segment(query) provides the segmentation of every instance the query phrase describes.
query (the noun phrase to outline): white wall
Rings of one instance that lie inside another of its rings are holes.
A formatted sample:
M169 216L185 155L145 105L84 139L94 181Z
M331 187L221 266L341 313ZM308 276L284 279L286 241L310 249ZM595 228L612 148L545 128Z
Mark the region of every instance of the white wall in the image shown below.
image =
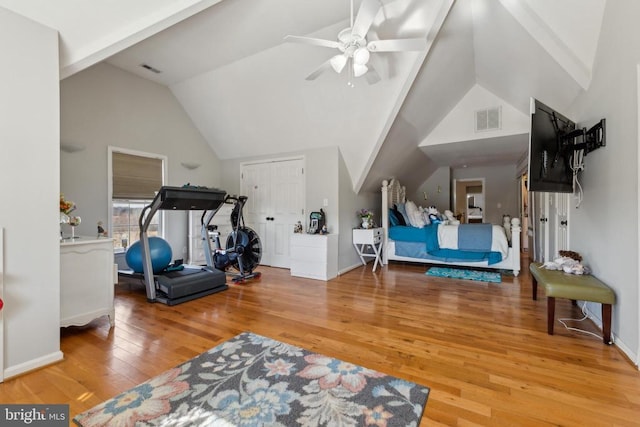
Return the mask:
M360 227L361 221L356 212L364 208L372 210L374 214L373 220L376 225L380 226L381 222L382 198L380 188L375 192L361 192L357 194L353 191L347 166L342 156L338 152L338 156L339 181L338 185L339 191L339 207L340 225L339 248L338 271L344 272L361 265L361 262L357 254L353 245L352 232L353 228ZM365 260L371 261L371 258L365 258Z
M478 84L476 84L469 91L425 139L419 145L424 146L446 143L507 136L527 133L529 129L529 117L516 109L505 101ZM487 109L501 107L501 126L499 130L475 131L475 111Z
M485 186L484 190L485 198L485 206L483 210L485 222L501 225L503 223L502 216L508 214L512 217L517 217L519 211L518 192L519 184L516 178L516 165L509 165L505 166L482 167L470 168L461 168L452 170L452 179L485 178Z
M221 170L220 161L198 131L168 88L141 78L108 64L99 64L61 81L61 142L83 146L84 150L73 153L61 152L61 190L67 199L74 201L78 207L74 213L83 219L76 233L83 235L96 235L98 220L106 224L110 216L107 193L107 146L113 146L168 156L166 185L181 186L187 183L211 187L219 187L221 183ZM187 245L187 216L185 212L171 212L167 214L166 238L172 246L174 259L186 256L183 251ZM196 170L186 170L180 162L195 162L203 165Z
M414 201L416 205L424 207L435 206L441 214L448 209L456 213L452 206L451 185L451 168L446 167L440 167L433 172L426 181L422 183L420 187L413 193L407 195L407 199Z
M607 146L590 153L586 158L586 168L580 177L584 192L584 200L579 208L571 210L570 240L572 249L582 254L585 264L590 266L594 274L615 290L617 302L613 310L612 326L617 345L635 362L640 356L639 328L638 219L638 113L637 66L640 61L640 28L636 22L640 12L640 2L633 0L607 1L600 41L595 61L592 84L583 96L579 97L569 114L577 119L580 125L589 127L602 118L606 118L606 130ZM599 304L590 304L589 308L596 318L600 318ZM603 213L613 219L603 221Z
M0 46L4 66L0 67L0 91L2 98L0 105L2 153L0 157L0 192L3 202L0 211L0 227L4 227L4 273L4 377L10 377L61 359L59 327L60 312L59 303L60 279L59 218L58 196L59 190L59 141L58 32L0 8Z

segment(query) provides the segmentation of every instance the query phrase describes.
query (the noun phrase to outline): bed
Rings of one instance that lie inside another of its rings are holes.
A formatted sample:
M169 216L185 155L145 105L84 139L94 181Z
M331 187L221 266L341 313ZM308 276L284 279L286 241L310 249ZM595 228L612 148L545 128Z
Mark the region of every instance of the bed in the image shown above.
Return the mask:
M502 225L480 224L431 224L419 228L406 224L398 224L391 218L394 224L390 226L390 211L396 206L410 202L406 200L404 187L395 178L389 181L384 180L382 184L382 209L383 247L382 262L385 266L390 260L437 264L477 267L500 270L511 270L516 277L520 271L520 222L518 218L511 219L511 240L509 241Z

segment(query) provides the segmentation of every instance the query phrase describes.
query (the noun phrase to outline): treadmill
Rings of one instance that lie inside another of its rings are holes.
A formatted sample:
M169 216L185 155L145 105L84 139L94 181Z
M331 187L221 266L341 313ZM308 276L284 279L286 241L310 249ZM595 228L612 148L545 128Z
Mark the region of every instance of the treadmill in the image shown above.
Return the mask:
M158 210L211 210L216 211L222 206L227 193L221 190L187 186L183 187L162 186L150 205L143 208L139 219L141 252L147 299L150 302L159 302L169 305L175 305L228 289L225 273L209 266L196 268L186 266L181 270L168 271L154 274L150 254L149 238L147 232L153 217Z

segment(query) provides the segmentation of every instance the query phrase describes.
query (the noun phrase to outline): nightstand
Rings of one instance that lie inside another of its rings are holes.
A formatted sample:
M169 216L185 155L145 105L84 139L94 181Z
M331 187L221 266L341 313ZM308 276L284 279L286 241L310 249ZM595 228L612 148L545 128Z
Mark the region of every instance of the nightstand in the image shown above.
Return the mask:
M364 266L367 262L364 258L374 258L373 271L375 272L378 264L382 265L381 255L382 253L382 228L365 229L353 229L353 244ZM369 246L373 252L373 253L367 251Z

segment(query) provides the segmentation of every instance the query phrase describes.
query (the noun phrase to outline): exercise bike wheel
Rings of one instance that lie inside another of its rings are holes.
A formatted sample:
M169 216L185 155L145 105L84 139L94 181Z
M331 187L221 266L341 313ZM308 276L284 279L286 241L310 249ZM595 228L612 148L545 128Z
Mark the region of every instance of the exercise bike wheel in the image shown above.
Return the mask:
M241 227L236 231L232 232L228 237L226 243L226 249L233 251L238 255L232 261L231 266L238 271L244 274L252 271L260 263L262 254L262 248L260 239L257 233L252 229L248 227ZM240 264L242 262L242 269Z

